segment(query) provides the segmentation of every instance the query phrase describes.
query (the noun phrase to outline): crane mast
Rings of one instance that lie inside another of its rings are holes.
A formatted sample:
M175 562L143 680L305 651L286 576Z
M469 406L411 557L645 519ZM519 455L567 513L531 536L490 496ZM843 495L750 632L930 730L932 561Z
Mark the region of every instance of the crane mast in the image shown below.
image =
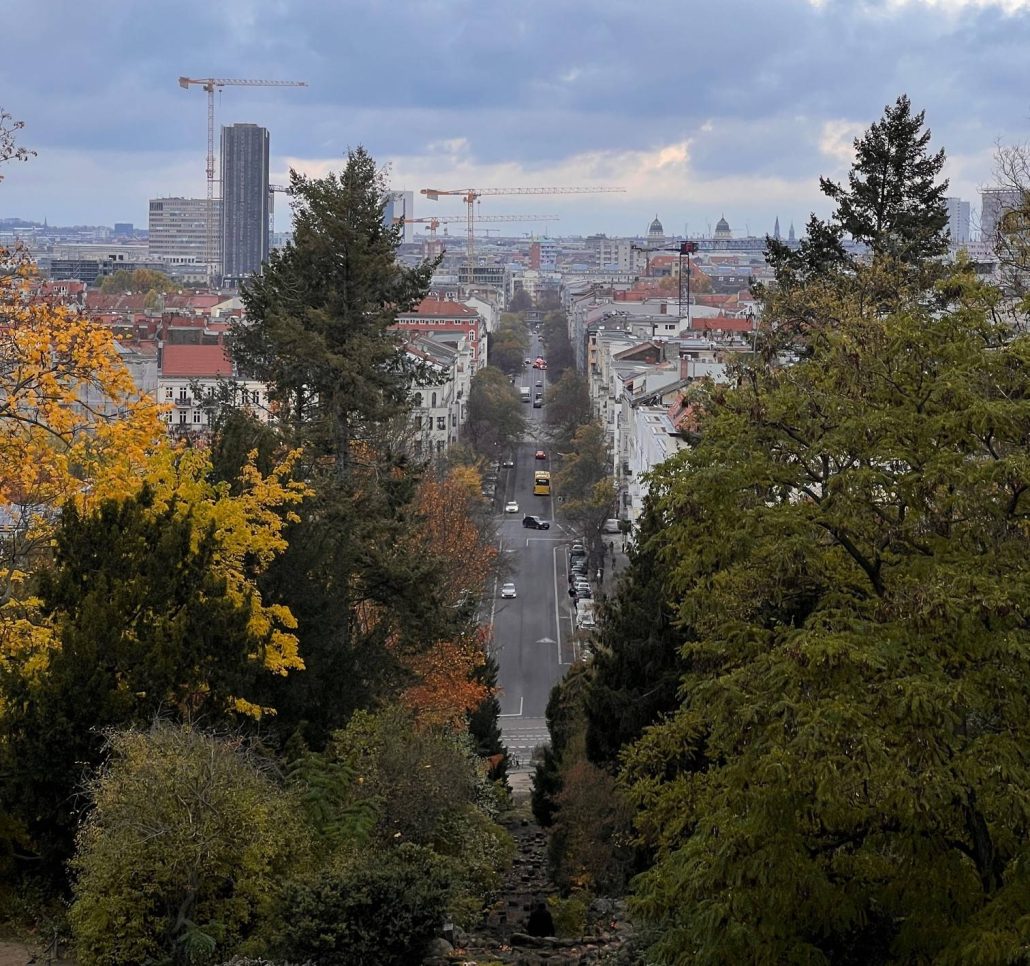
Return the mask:
M218 260L216 255L214 214L215 159L214 150L215 112L215 92L227 86L264 87L308 87L307 82L218 78L192 78L181 76L178 79L179 86L187 90L192 86L197 86L207 93L207 144L206 173L207 187L206 206L207 232L205 253L209 283L210 285L215 274Z

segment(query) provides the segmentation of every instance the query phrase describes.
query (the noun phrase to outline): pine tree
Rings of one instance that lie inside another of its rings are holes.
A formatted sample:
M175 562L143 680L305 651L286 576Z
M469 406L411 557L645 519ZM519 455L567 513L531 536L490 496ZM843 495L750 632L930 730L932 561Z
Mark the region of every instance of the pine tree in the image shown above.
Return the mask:
M834 222L852 238L869 246L874 253L892 256L908 263L920 262L945 253L948 242L948 215L944 199L948 181L936 182L946 160L943 149L932 155L927 152L932 132L924 129L925 111L914 114L908 95L900 95L894 105L885 106L883 117L854 142L856 156L845 187L825 178L820 179L821 191L837 203Z
M405 408L413 374L391 328L398 314L415 306L426 295L435 263L427 262L411 270L395 261L402 228L384 224L386 185L371 156L361 147L349 152L344 170L316 180L291 172L291 193L294 209L294 238L285 248L272 254L262 275L255 277L242 291L247 317L232 328L232 352L242 369L268 384L271 398L297 434L333 458L339 475L347 470L354 441L374 434L375 427Z

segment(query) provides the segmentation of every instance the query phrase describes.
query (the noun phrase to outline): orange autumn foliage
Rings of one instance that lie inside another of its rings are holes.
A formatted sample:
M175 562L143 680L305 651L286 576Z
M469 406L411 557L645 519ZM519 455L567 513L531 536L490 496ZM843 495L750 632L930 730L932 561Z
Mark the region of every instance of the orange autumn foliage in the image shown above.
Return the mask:
M461 728L465 726L466 715L475 710L489 694L489 688L473 679L473 673L485 663L484 633L482 628L456 641L441 641L433 645L428 652L417 656L409 661L409 667L418 680L403 692L400 699L403 706L412 712L419 726Z

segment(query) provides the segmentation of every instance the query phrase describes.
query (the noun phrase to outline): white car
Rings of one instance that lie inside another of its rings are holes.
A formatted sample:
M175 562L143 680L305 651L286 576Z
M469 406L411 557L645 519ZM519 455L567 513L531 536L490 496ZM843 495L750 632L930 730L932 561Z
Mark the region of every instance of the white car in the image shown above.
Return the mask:
M501 592L501 598L516 598L517 594L515 584L512 582L507 582L502 585Z
M519 513L519 506L517 502L513 501L510 501L505 504L504 512L509 513Z

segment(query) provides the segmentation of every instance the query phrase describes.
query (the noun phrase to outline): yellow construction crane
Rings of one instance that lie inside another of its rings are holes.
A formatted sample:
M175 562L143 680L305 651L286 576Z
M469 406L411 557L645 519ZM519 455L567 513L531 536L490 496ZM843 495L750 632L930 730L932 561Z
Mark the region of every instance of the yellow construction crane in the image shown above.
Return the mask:
M471 188L459 189L421 189L420 193L430 200L438 200L442 196L460 196L467 204L467 245L468 281L471 285L474 280L474 239L475 203L481 196L510 195L544 195L600 193L621 193L626 190L621 187L543 187L539 188L489 188L475 189Z
M180 76L178 80L179 86L187 90L192 86L200 86L208 94L207 147L206 172L207 182L207 238L206 253L209 282L215 273L216 258L215 251L214 199L215 172L214 151L215 109L215 92L226 86L267 87L308 87L307 82L291 81L257 80L218 78L192 78Z
M424 224L428 225L430 240L436 240L436 229L441 225L453 224L466 221L466 216L442 216L426 218L396 218L394 223L399 223L403 220L405 224ZM555 215L538 215L528 214L526 215L494 215L482 216L476 220L480 222L507 223L549 222L561 220Z

